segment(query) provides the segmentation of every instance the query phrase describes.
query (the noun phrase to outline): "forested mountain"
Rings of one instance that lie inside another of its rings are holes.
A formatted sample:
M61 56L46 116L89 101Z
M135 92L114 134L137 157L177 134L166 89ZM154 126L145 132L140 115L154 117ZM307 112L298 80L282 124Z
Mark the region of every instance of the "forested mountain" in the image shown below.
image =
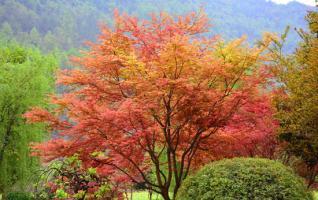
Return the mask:
M175 14L181 14L190 11L197 10L202 6L212 20L213 26L211 30L213 34L218 34L227 39L238 37L246 34L251 42L261 37L262 32L269 31L281 33L288 24L292 27L305 27L305 23L303 18L308 10L313 8L295 2L284 5L280 5L264 0L212 0L208 1L200 0L56 0L52 1L44 0L0 0L0 27L2 38L14 39L21 43L37 46L46 51L50 51L54 49L59 49L68 50L82 46L84 40L94 40L99 31L97 23L110 23L114 8L142 17L147 17L150 12L164 11ZM293 30L289 37L290 45L295 46L297 39L296 33Z

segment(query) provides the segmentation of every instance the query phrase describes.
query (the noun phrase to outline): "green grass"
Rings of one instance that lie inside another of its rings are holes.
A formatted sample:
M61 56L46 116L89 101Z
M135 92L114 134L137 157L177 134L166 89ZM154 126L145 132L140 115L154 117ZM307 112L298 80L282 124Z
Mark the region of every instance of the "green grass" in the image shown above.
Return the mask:
M141 191L137 192L133 192L133 196L132 200L148 200L149 198L148 192L144 191ZM152 200L163 200L161 196L155 193L153 193L152 198ZM129 200L130 198L130 194L128 194L129 196Z
M318 192L313 192L314 198L314 200L318 200Z

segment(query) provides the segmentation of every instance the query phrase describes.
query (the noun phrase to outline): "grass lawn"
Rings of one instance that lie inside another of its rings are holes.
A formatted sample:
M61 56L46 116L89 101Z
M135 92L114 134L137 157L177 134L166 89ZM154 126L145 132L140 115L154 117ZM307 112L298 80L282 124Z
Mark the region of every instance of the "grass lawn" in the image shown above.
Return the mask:
M141 191L137 192L133 192L133 196L132 200L147 200L149 199L148 192L144 191ZM159 195L155 193L153 193L152 198L152 200L163 200L160 195ZM129 197L130 199L130 196Z
M314 192L314 200L318 200L318 192Z

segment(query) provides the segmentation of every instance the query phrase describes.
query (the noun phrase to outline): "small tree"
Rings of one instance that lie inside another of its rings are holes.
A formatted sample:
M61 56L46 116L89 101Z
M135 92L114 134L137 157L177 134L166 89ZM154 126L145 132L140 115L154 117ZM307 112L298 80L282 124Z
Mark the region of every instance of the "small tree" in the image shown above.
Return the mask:
M153 15L150 21L140 21L133 17L116 15L113 28L103 27L98 43L91 45L91 50L72 60L79 68L60 72L58 83L68 87L68 93L53 98L52 102L57 108L49 112L42 109L36 108L26 115L32 122L47 122L50 128L59 133L59 138L34 146L38 154L48 160L78 153L81 160L89 164L96 164L98 173L111 174L115 178L122 178L137 183L144 183L146 188L160 194L167 200L175 198L183 179L187 177L195 157L200 157L205 150L212 148L213 136L225 130L233 117L246 104L258 106L265 95L259 92L265 82L267 75L261 66L263 48L243 46L244 39L239 39L227 44L201 34L208 30L208 21L205 15L200 12L174 18L162 12L158 17ZM148 177L151 169L155 175L155 180ZM66 114L67 120L61 117ZM172 197L168 194L172 190Z
M276 64L275 71L277 80L279 83L277 86L278 95L276 95L276 105L278 112L276 116L280 121L280 139L285 142L286 151L289 156L295 156L300 159L306 164L307 172L308 187L315 182L315 178L317 174L318 156L318 105L318 91L317 87L318 83L318 61L317 57L318 53L318 12L309 12L306 18L309 25L310 33L299 30L299 34L303 40L293 54L286 56L281 55L283 45L281 41L274 39L274 48L271 49L273 59ZM286 38L286 33L282 39Z

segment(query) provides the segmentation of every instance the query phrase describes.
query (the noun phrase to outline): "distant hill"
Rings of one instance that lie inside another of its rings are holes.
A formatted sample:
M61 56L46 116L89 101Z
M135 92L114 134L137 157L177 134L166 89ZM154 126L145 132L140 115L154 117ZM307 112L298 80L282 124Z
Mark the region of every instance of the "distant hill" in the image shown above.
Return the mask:
M114 8L145 18L152 12L165 11L174 14L182 14L203 7L212 21L213 26L211 32L219 35L225 39L229 39L247 35L251 43L261 37L262 32L267 31L282 33L288 24L292 27L305 28L305 23L304 18L306 11L314 8L295 2L290 3L286 5L280 5L264 0L154 0L0 0L0 38L13 39L23 44L38 46L45 51L50 51L56 48L57 49L67 50L81 47L85 40L94 40L99 32L97 22L107 23L111 22ZM295 46L298 40L296 33L293 30L289 36L289 47L291 48Z

